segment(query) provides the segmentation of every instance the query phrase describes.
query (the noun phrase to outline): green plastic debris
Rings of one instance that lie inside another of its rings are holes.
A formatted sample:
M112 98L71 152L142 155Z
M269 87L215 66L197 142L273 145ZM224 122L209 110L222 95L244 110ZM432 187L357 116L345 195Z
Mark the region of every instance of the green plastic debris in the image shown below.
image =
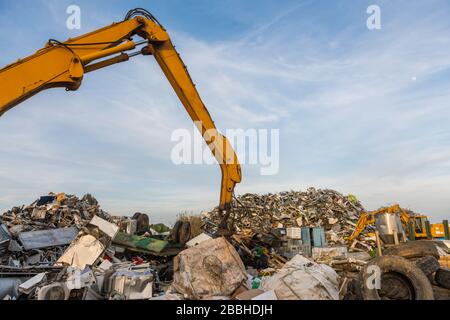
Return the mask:
M347 198L351 203L356 205L359 202L356 196L351 194L350 193L347 197Z
M159 224L154 224L149 227L155 231L160 234L170 232L171 230L170 228L165 225L161 223Z
M115 238L113 242L116 244L124 246L131 249L135 249L137 251L141 251L151 253L160 253L167 247L168 243L167 241L160 240L148 237L135 235L131 235L124 233L119 232Z
M255 277L252 281L252 289L259 289L259 288L261 284L261 279L259 277Z

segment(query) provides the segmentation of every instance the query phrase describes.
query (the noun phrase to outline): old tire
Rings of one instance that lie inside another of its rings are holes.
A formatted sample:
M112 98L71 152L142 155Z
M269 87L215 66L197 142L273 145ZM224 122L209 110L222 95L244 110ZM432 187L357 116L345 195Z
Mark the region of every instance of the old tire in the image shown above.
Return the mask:
M186 221L184 222L183 222L180 229L179 228L179 233L178 237L179 243L183 245L184 246L191 238L191 226L190 222Z
M132 216L133 221L134 220L138 220L138 219L141 215L142 214L138 212L136 213Z
M347 291L344 297L343 296L343 300L362 300L361 287L358 279L352 279L348 282L347 287Z
M433 286L433 288L435 300L450 300L450 289L446 289L438 286Z
M435 280L438 285L446 289L450 289L450 269L446 268L441 268L436 272L435 276Z
M150 221L149 216L146 214L141 214L137 219L137 233L140 235L144 234L149 231Z
M440 269L440 265L438 259L432 256L426 256L415 261L415 265L424 272L427 277L431 276L433 274Z
M397 256L382 256L371 261L362 269L359 275L359 280L361 293L363 300L434 300L434 296L432 286L426 275L416 266L410 261L404 258ZM375 265L379 268L381 279L381 288L369 288L368 284L373 282Z
M403 257L408 259L415 258L421 258L425 256L432 256L439 259L439 254L434 241L426 240L420 240L416 241L413 241L400 244L396 246L390 247L383 251L383 255L393 255Z
M176 222L172 230L170 238L174 243L179 243L179 236L180 230L182 226L183 222L179 220L179 221Z
M137 212L132 217L132 219L137 221L137 228L136 233L139 235L141 235L149 231L149 226L150 220L148 215L146 214L141 213Z

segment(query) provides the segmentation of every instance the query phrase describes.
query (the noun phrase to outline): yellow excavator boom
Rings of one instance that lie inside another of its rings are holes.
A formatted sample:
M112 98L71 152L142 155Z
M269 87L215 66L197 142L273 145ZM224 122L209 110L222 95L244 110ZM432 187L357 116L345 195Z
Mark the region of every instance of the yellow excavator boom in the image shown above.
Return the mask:
M349 242L351 242L355 239L370 225L375 225L375 220L377 215L387 213L399 213L402 224L406 230L410 221L413 220L414 226L414 235L416 239L422 239L427 238L426 228L425 225L425 221L428 221L428 217L423 215L414 215L410 214L407 210L403 209L397 204L389 207L383 207L377 210L369 212L362 212L360 216L356 226L352 234L348 239Z
M23 101L46 89L60 87L70 90L77 90L80 86L85 75L90 72L122 62L128 61L132 57L139 54L154 56L166 77L169 81L190 117L197 125L208 146L220 165L222 176L219 206L226 216L230 209L235 185L241 182L241 169L237 156L226 137L219 133L192 80L185 65L174 47L168 34L162 25L147 11L143 9L134 9L129 12L123 21L64 42L49 40L46 46L32 55L7 66L0 70L0 116ZM141 50L129 54L125 52L135 49L143 45ZM132 37L140 37L142 41L135 41Z

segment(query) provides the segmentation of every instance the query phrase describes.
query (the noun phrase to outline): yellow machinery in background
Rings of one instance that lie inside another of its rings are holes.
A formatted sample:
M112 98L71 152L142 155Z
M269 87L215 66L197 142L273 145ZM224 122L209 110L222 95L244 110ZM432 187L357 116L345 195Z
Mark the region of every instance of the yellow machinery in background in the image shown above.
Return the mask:
M431 224L431 231L433 238L441 239L442 238L448 238L450 233L450 228L448 225L448 221L444 222L446 223L439 223ZM447 226L447 234L445 230L446 229L445 226Z
M361 214L354 231L348 239L350 243L359 236L367 227L375 224L377 215L389 213L392 214L399 214L404 230L410 240L428 239L435 238L443 238L448 237L449 231L445 232L445 224L447 224L448 229L448 223L430 224L428 216L417 214L402 208L397 204L389 207L384 207L374 211L361 213Z

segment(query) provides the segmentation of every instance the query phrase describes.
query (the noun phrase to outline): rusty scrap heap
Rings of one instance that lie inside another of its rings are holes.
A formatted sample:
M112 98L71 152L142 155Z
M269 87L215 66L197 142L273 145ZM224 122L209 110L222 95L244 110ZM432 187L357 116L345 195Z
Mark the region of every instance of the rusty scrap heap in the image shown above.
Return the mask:
M364 209L360 202L353 196L345 196L335 190L310 188L305 192L293 191L262 195L252 194L247 194L240 196L234 200L232 214L234 227L237 234L244 234L253 233L266 234L277 228L310 226L308 227L325 227L328 244L345 244L345 238L351 235L360 214ZM220 221L219 209L217 208L204 214L205 227L209 233L214 233Z
M7 247L3 246L0 251L5 253L6 248L9 253L0 255L0 265L8 265L14 267L34 266L39 265L52 266L61 255L77 234L79 229L85 227L95 215L109 221L111 217L101 209L97 201L92 195L88 194L81 198L71 195L51 193L47 196L41 197L30 205L18 207L14 207L0 216L0 224L6 237L11 237Z
M100 209L98 202L92 195L88 194L84 195L81 199L73 195L58 194L50 193L49 195L40 198L28 206L15 207L0 216L0 222L4 224L9 228L10 232L17 234L21 232L28 231L45 230L53 228L63 228L73 226L80 228L87 224L95 215L106 220L111 220L109 214Z
M41 197L30 205L12 208L0 217L0 300L286 300L317 300L450 299L449 243L428 240L407 242L394 246L385 246L382 254L375 258L370 233L364 233L349 244L348 238L364 208L354 196L345 196L335 190L310 188L305 192L291 191L265 195L245 194L235 199L232 213L233 233L226 238L215 232L221 219L217 208L200 216L181 216L172 228L159 224L150 224L150 216L139 212L130 217L114 217L101 210L97 200L89 194L81 198L62 194L51 194ZM369 267L375 265L390 275L384 279L382 291L364 285L372 274Z

